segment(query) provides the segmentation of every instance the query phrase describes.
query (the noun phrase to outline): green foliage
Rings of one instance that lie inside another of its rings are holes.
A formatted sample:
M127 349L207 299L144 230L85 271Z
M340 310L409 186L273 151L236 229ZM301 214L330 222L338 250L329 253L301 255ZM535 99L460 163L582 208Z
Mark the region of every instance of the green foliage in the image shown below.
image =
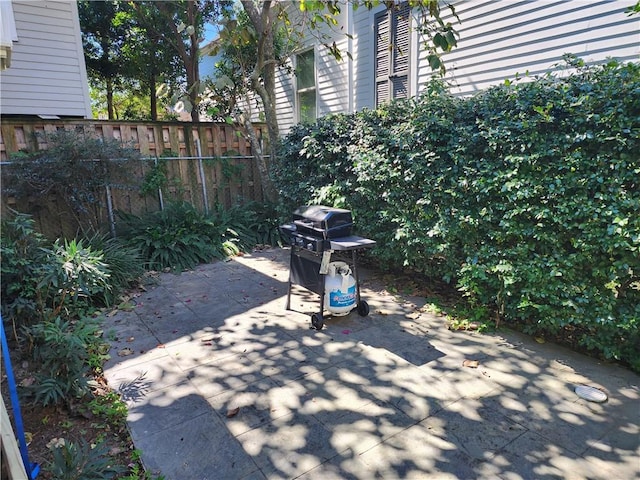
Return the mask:
M46 257L42 249L47 243L46 239L34 229L35 222L31 216L12 211L10 216L4 218L2 222L2 231L0 237L0 260L2 311L4 318L13 322L20 320L28 323L35 318L39 310L37 286L44 273L44 265Z
M32 351L34 359L40 366L35 385L31 387L35 396L35 402L43 405L56 404L86 395L90 391L87 381L90 370L91 356L100 351L102 342L98 335L99 331L98 323L92 319L83 319L73 322L56 317L53 321L45 321L32 326L27 331L32 343Z
M165 480L165 477L161 475L154 476L149 472L145 470L141 463L141 454L140 450L135 449L132 453L132 462L129 466L130 470L126 476L122 476L120 480Z
M90 412L95 415L105 419L109 424L114 426L119 429L125 428L126 423L127 413L128 413L126 404L122 400L119 394L113 391L106 394L97 396L88 403L87 406Z
M11 164L3 168L4 192L17 198L40 199L45 202L55 199L67 205L76 222L75 227L81 231L97 231L101 221L98 207L103 206L105 195L105 187L112 177L126 176L131 161L138 161L139 152L125 148L116 140L103 139L79 132L66 130L48 134L49 149L29 154L22 154L11 159ZM117 165L112 161L118 159Z
M63 241L56 240L51 249L43 249L49 259L44 268L44 274L38 285L39 293L45 300L42 305L51 311L50 317L55 317L63 311L75 313L80 312L98 303L107 304L109 298L108 294L111 289L109 281L110 274L108 266L103 262L104 254L84 246L82 240Z
M323 203L351 208L359 232L379 242L373 254L381 267L405 268L456 283L479 313L484 308L488 317L522 325L531 333L559 334L570 330L581 346L600 353L606 358L624 360L640 371L640 215L640 157L640 63L609 64L587 67L579 60L566 58L573 73L560 76L548 75L526 83L506 82L465 100L449 96L439 83L430 84L421 100L391 103L378 110L320 118L315 125L295 127L286 138L273 172L281 192L283 213L305 203Z
M141 195L157 195L158 190L163 189L168 183L168 178L167 174L168 170L166 160L158 159L158 161L150 168L145 176L144 181L140 189Z
M49 446L52 452L53 458L46 466L46 470L57 480L98 480L118 478L117 476L125 470L121 466L113 465L108 453L108 446L103 443L91 445L83 439L78 442L70 442L61 438L52 440Z
M101 293L107 305L113 305L117 299L119 294L134 284L144 273L144 261L137 248L127 245L118 238L113 238L104 233L97 233L85 240L90 249L94 252L102 252L102 262L107 266L109 275L108 280L109 285L107 289Z
M122 235L126 238L129 245L139 249L149 268L154 269L170 268L179 271L190 269L201 263L236 255L241 251L248 251L259 241L275 238L275 226L273 220L263 220L259 215L262 208L255 204L225 208L219 205L208 215L203 214L188 203L171 203L163 210L144 217L127 216L123 215L123 226Z

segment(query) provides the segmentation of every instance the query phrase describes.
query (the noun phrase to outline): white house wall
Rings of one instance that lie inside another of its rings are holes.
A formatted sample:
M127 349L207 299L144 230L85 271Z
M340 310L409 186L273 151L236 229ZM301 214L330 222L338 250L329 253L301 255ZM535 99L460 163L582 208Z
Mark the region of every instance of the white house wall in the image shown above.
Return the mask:
M453 2L461 23L451 16L449 9L443 6L442 11L445 19L453 23L460 35L458 46L443 57L447 68L447 78L453 94L468 95L517 76L535 75L547 72L562 62L563 54L574 54L589 63L600 63L611 57L623 61L638 61L640 54L640 15L630 16L625 11L634 1L558 0L459 0ZM370 11L363 6L355 10L343 7L341 21L343 31L351 33L352 39L337 34L336 39L346 59L339 63L325 53L323 46L316 46L318 116L336 112L352 112L375 106L374 52L374 16L385 9L383 4ZM418 11L414 8L411 38L409 95L418 96L433 74L428 64L426 52L415 28ZM285 133L298 121L295 117L295 77L280 71L277 98L281 133ZM351 60L347 59L346 51L351 52Z
M370 108L374 106L375 98L374 57L374 24L373 20L376 13L385 8L379 7L375 10L370 12L365 8L360 8L353 13L353 49L352 53L353 61L353 87L351 90L353 95L354 109L358 111L364 108Z
M282 69L276 71L276 111L278 120L278 124L281 134L286 134L297 122L295 118L295 101L294 80L293 75L289 74L286 70ZM293 67L290 63L289 68L292 69Z
M0 114L5 115L51 115L63 117L74 117L91 118L90 99L76 2L65 0L13 0L12 4L18 38L13 44L11 66L0 73Z
M349 112L349 98L350 94L348 82L348 72L350 60L346 54L347 48L347 39L344 40L336 42L337 46L344 54L342 59L338 60L329 53L327 48L323 46L318 46L315 51L316 65L317 116L321 117L332 113Z
M457 47L444 56L448 79L454 94L467 95L513 78L518 74L532 76L547 72L562 62L563 55L567 53L574 54L588 63L599 63L609 58L615 58L621 61L638 60L640 52L640 19L638 15L629 17L625 10L633 2L619 1L590 1L584 0L558 1L544 0L522 1L510 1L468 0L454 3L460 22L449 16L448 20L455 24L460 37ZM422 48L417 73L417 84L422 87L432 74Z

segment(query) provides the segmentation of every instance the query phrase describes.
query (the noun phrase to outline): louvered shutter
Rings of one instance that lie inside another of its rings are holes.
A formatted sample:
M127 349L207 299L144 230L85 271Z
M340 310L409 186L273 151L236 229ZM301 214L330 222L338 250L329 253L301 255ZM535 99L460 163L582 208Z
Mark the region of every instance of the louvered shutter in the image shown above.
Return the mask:
M392 94L392 98L408 98L408 82L410 51L410 33L409 29L410 15L410 8L408 3L403 3L397 10L393 10L392 15L392 47L391 51L392 59L392 70L390 74L393 87Z
M407 98L409 94L410 31L410 5L406 2L377 15L374 20L375 44L375 101L376 107L394 98Z
M390 55L390 21L386 11L375 16L375 90L376 96L375 101L376 107L389 100L389 85L390 65L391 60Z

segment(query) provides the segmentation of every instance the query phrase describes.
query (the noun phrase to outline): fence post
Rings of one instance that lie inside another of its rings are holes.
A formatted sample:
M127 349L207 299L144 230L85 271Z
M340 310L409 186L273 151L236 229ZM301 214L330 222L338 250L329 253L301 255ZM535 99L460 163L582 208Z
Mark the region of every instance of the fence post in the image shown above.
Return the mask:
M195 139L196 148L198 159L198 165L200 174L202 181L202 190L204 206L204 211L207 216L209 214L208 197L206 183L206 179L204 173L203 163L202 156L200 140L199 138Z
M112 238L116 238L115 220L114 215L112 199L110 185L107 184L105 187L107 204L107 208L109 223L110 231Z
M160 211L164 211L164 203L162 190L162 186L160 184L158 187L158 198L160 207ZM154 160L154 164L157 170L158 164L158 157L156 156Z

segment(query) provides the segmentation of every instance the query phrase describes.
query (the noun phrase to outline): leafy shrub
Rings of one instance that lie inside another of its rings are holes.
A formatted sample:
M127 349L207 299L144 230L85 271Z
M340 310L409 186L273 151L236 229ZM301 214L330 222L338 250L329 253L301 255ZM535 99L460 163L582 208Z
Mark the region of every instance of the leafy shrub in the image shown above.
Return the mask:
M110 274L108 267L103 261L103 253L84 246L82 240L63 241L56 240L52 248L48 249L43 249L49 259L45 265L44 274L38 286L45 305L51 312L47 317L52 318L58 316L63 310L67 313L75 314L84 311L95 304L108 304L108 294L111 288L109 281Z
M2 221L2 229L0 237L0 267L1 279L0 283L2 302L3 317L15 323L28 324L36 320L39 310L39 292L38 285L44 274L46 255L42 249L47 243L46 239L34 229L35 222L32 217L18 212L12 212L9 216Z
M113 304L119 294L136 282L144 273L144 261L138 249L126 244L117 238L113 238L106 234L96 233L85 240L91 251L102 252L102 260L108 268L109 274L109 289L102 293L108 306Z
M21 154L11 158L11 164L2 170L4 192L17 198L32 198L48 201L54 198L67 205L75 221L71 231L98 232L102 219L98 207L103 206L105 195L104 187L111 182L124 183L131 177L132 165L139 162L140 153L133 149L125 148L117 140L100 138L81 132L65 130L47 134L48 149L31 154Z
M46 321L32 326L28 331L31 341L34 360L40 365L36 384L32 387L36 402L44 405L55 404L81 397L90 392L87 380L90 372L91 356L99 354L102 350L101 346L103 342L99 337L99 326L96 320L88 319L72 322L57 317L52 321Z
M189 203L171 203L164 210L142 217L122 214L121 233L129 245L139 249L149 268L154 269L170 268L179 271L190 269L201 263L236 255L241 251L250 250L259 240L272 239L275 235L274 221L260 219L258 204L238 205L226 209L220 205L208 215L203 214Z
M118 478L119 474L126 470L121 466L112 464L112 460L109 456L107 444L102 443L91 445L83 439L78 442L72 442L61 438L52 440L48 446L52 452L53 460L47 464L45 469L57 480L97 480Z
M212 238L220 239L224 231L199 212L191 205L187 203L171 203L164 210L153 213L145 217L123 216L124 224L123 235L129 245L138 248L149 269L158 269L171 268L178 271L190 269L202 262L207 262L224 255L224 250L221 242L213 243Z
M605 358L622 359L640 371L640 215L640 157L640 63L587 66L570 58L571 75L548 75L525 83L507 82L467 99L454 98L434 84L420 100L391 103L377 110L322 118L314 125L296 126L283 142L283 149L274 166L274 177L281 192L285 212L300 204L323 203L351 208L359 232L378 241L372 254L383 268L406 268L455 283L475 305L489 307L503 321L519 324L532 333L556 335L570 330L581 346L601 353Z

